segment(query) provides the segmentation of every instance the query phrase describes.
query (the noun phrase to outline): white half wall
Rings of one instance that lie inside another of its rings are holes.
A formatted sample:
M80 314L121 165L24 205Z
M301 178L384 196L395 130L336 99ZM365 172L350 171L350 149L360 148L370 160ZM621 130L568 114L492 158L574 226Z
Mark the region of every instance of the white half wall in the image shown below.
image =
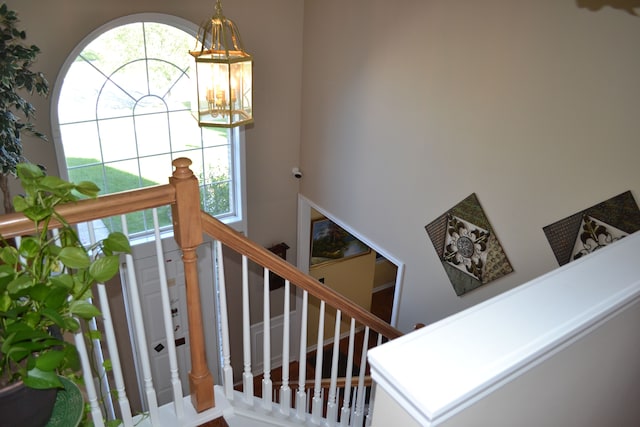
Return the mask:
M371 350L368 354L374 380L383 390L381 408L374 406L374 426L377 416L394 407L390 400L395 401L395 410L408 413L420 426L453 426L484 425L499 426L553 426L574 427L598 425L640 426L640 406L636 403L640 392L640 336L637 331L640 320L640 273L637 268L637 255L640 251L640 233L636 233L611 245L476 306Z

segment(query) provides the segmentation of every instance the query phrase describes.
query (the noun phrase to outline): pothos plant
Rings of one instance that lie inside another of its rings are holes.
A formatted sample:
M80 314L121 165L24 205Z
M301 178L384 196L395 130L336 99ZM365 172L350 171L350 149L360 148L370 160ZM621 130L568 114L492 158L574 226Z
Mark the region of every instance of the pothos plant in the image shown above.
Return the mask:
M13 198L15 211L21 212L33 222L35 233L12 244L1 237L0 258L0 381L9 384L22 380L26 386L39 389L63 386L58 376L79 370L79 361L75 346L63 338L65 332L75 333L81 329L80 321L91 319L101 313L90 301L93 284L110 280L119 270L119 254L131 251L128 240L122 233L114 232L105 239L86 247L80 240L76 231L55 209L58 205L75 201L83 196L95 198L100 188L90 182L71 183L54 176L47 176L37 165L21 163L17 165L17 174L25 193Z

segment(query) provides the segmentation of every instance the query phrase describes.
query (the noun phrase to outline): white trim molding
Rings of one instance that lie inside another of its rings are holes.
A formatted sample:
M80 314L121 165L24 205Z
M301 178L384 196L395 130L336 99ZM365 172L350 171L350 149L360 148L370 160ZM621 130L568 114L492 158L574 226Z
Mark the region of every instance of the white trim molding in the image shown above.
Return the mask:
M602 416L611 421L610 425L622 425L612 421L622 416L640 423L640 410L625 397L640 393L640 369L637 362L640 352L640 336L636 333L640 317L640 270L637 263L640 250L640 233L636 233L606 247L476 306L371 350L369 354L373 379L407 413L421 426L434 426L448 420L447 426L466 425L460 421L473 412L477 425L578 425L586 419L588 425L603 425L595 419ZM551 398L557 389L563 390L563 395ZM374 426L379 402L374 409ZM532 421L525 421L528 413Z

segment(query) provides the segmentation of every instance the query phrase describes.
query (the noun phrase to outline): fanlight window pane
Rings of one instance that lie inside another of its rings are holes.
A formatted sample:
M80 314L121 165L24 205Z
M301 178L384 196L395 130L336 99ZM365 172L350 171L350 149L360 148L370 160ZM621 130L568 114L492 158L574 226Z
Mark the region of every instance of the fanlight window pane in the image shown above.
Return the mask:
M169 112L170 139L171 138L172 149L174 153L179 153L187 150L200 149L202 146L202 138L201 134L206 134L207 132L203 130L202 133L199 127L193 127L192 124L194 119L190 111Z
M139 161L141 175L145 177L148 181L142 183L142 186L147 186L165 183L172 172L171 163L172 159L170 154L162 154L162 155L140 158Z
M95 111L96 101L99 92L104 84L104 76L89 62L81 60L77 60L66 74L61 91L66 95L59 98L58 107L58 115L61 123L80 122L95 119Z
M129 159L139 156L137 151L133 116L125 118L104 120L99 121L98 127L100 134L100 143L104 148L102 151L102 161L107 162Z
M110 81L106 81L97 97L97 110L94 119L103 120L103 119L132 116L135 105L135 100L120 87Z
M147 61L137 59L119 68L110 76L110 80L121 90L134 100L137 100L141 97L149 94L147 75Z
M139 156L146 156L164 153L169 153L171 150L169 139L168 116L165 112L161 114L141 115L137 115L135 119L135 124L138 150Z
M79 56L81 59L92 62L96 68L106 75L110 75L123 65L137 59L145 57L144 30L145 23L134 23L117 27L103 34L95 39L85 47Z
M235 214L235 180L233 167L235 154L229 130L200 129L190 113L193 86L189 80L189 73L193 59L187 52L195 45L194 37L173 26L155 22L139 22L125 24L104 32L88 43L67 70L58 101L60 132L70 179L74 181L87 180L95 182L104 194L153 185L167 183L172 172L171 161L179 156L192 159L192 169L201 182L202 206L209 213L222 216ZM153 224L148 213L131 214L133 233L144 233ZM159 211L161 224L170 225L170 213ZM106 220L107 227L112 230L120 229L119 221Z
M60 126L60 129L62 138L65 142L64 146L66 159L73 158L78 158L91 159L87 163L93 163L99 161L101 154L101 149L98 135L98 131L95 120L90 122L72 123Z

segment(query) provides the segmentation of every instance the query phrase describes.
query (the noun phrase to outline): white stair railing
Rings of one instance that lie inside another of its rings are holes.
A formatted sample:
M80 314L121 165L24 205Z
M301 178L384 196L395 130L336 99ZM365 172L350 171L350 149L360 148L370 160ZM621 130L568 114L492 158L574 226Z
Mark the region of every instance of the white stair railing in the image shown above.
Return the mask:
M224 288L230 283L239 283L242 287L242 343L242 371L235 376L242 379L241 384L234 385L235 392L242 398L240 408L254 410L274 423L303 424L330 426L364 426L371 406L371 384L367 366L367 351L373 345L380 345L384 339L380 333L376 342L370 341L371 327L359 323L355 318L345 318L343 310L330 308L325 300L318 299L317 340L314 347L308 345L308 326L315 322L309 322L309 292L303 289L295 311L300 331L298 360L290 360L290 347L291 315L290 300L293 283L288 280L284 281L282 330L274 326L271 316L272 296L270 289L270 269L263 267L261 280L262 292L253 296L261 295L262 300L250 300L250 281L251 261L247 255L242 254L241 277L224 277L225 257L217 257L217 273L223 275L217 278L222 314L227 312ZM254 360L250 345L253 341L251 334L252 326L259 326L262 337L262 360ZM298 362L297 388L293 403L290 383L290 362ZM250 325L249 307L261 305L263 315L261 325ZM336 315L332 334L325 334L325 321L329 310ZM229 331L228 324L223 321L221 330L223 343L228 341ZM280 338L282 343L281 354L273 353L272 342L280 342ZM254 379L262 381L260 390L254 390ZM217 253L222 254L222 242L216 241ZM262 366L261 373L254 373L253 365ZM224 381L230 381L233 376L224 374ZM224 346L225 369L227 364L226 346ZM274 370L273 360L277 360L280 364ZM282 333L281 337L272 336L275 332ZM231 389L227 382L223 389ZM327 376L323 377L323 372L330 372ZM353 376L356 371L355 386ZM236 401L231 395L229 400Z
M200 286L215 286L218 298L221 364L222 374L218 386L208 388L207 370L198 352L193 352L197 340L190 334L191 364L199 366L200 377L188 376L192 395L183 396L182 386L186 373L181 371L174 333L171 302L161 235L157 208L171 204L174 210L174 224L180 224L179 216L192 218L193 197L185 197L178 188L182 184L193 186L195 178L189 170L187 159L177 159L171 184L100 197L97 201L87 200L60 207L60 212L70 224L81 224L92 236L94 223L120 216L123 234L129 234L126 214L153 215L153 238L160 299L143 299L136 273L136 260L129 254L123 256L121 275L126 313L125 333L117 324L123 321L115 317L106 284L98 284L94 297L102 312L99 321L88 329L98 328L102 334L89 334L97 353L95 358L87 348L87 337L82 332L74 335L82 367L89 412L95 426L103 426L117 416L125 427L150 425L175 427L201 425L227 413L248 411L277 425L312 424L318 425L363 426L366 408L368 334L374 330L384 332L391 338L400 335L397 331L271 253L208 215L200 213L202 228L191 228L194 220L176 232L175 239L189 255L190 263L200 234L204 233L214 238L217 281ZM242 288L242 352L235 376L230 344L227 288L231 282ZM255 395L252 347L250 306L263 307L261 388ZM284 278L283 322L281 332L272 321L270 279L270 272ZM6 237L18 237L32 233L29 222L13 216L0 217L0 232ZM242 277L230 279L226 277L223 247L242 255ZM320 301L316 346L308 344L309 319L309 295ZM150 326L165 346L167 362L152 365L150 357L151 348L149 338ZM263 270L261 301L250 301L250 262ZM170 402L159 405L157 386L169 383ZM163 324L146 325L143 307L156 313ZM334 332L325 337L324 320L335 312ZM301 296L292 312L290 297L296 291ZM211 409L206 395L211 393L215 389L216 404ZM94 375L105 377L103 389L95 386ZM132 345L133 357L120 351L128 342ZM297 377L291 378L290 363L298 362ZM358 371L358 385L353 387L353 371ZM188 206L180 211L179 194ZM280 378L274 382L274 372L281 372ZM298 355L298 360L289 352L294 349ZM281 340L283 346L271 347ZM136 369L134 374L127 370L132 366ZM234 384L234 378L242 379L239 384ZM92 359L100 366L92 366ZM277 330L282 336L272 335Z

